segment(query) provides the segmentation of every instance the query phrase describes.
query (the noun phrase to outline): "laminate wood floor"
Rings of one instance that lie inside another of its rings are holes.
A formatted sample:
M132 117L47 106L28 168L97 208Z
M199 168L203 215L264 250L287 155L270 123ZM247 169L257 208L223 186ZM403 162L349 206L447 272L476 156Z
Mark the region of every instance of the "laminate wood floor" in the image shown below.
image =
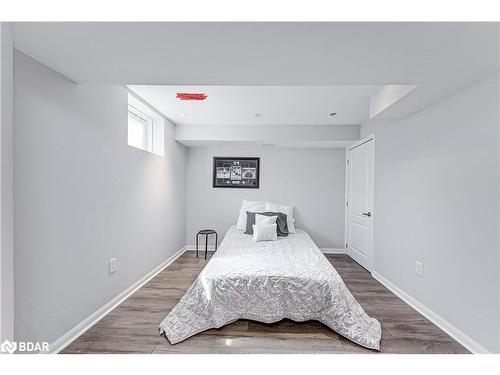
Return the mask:
M61 353L233 353L379 353L360 346L351 342L320 323L313 321L299 323L287 320L272 324L267 324L245 320L240 320L219 329L212 329L196 335L176 345L171 345L164 336L159 336L158 325L166 315L176 304L198 275L206 263L202 256L196 259L194 251L186 252L67 347ZM381 353L468 353L468 351L428 320L400 299L372 277L367 271L345 255L325 255L338 271L349 289L368 314L381 322L382 330Z

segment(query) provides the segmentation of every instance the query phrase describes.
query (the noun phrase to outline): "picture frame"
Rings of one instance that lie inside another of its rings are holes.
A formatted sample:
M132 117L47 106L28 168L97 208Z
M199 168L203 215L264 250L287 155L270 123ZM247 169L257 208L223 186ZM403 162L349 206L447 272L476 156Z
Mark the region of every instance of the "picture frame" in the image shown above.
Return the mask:
M260 157L213 157L213 188L233 188L258 189L260 184Z

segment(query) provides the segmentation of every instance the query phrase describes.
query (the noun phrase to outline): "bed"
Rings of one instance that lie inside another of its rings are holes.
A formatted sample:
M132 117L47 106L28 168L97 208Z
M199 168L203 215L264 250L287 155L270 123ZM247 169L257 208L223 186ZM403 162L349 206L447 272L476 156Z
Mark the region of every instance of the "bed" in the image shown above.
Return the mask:
M286 318L297 321L317 320L348 339L367 348L380 350L381 326L377 320L368 316L347 288L341 277L305 231L297 229L296 233L285 237L279 237L278 241L253 242L251 237L232 226L227 232L217 251L210 260L192 285L177 304L160 324L160 333L164 333L172 344L180 342L198 333L213 328L219 328L240 319L245 319L268 323L276 322Z

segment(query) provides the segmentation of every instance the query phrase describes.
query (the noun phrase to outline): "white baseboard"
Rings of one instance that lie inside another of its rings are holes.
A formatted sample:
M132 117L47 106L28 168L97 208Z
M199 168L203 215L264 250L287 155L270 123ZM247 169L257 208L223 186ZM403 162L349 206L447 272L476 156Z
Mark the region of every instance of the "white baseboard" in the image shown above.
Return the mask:
M475 341L452 324L407 293L375 271L372 271L372 276L395 294L410 306L429 320L441 329L467 349L473 353L481 353L486 354L491 352Z
M174 261L186 251L186 247L183 247L142 278L114 298L105 305L85 319L63 335L49 345L49 353L58 353L61 351L100 320L112 310L126 299L160 272Z
M346 254L346 249L340 248L320 248L321 252L325 254Z
M342 248L320 248L321 251L325 254L346 254L346 250ZM195 251L197 246L193 245L186 245L185 249L187 250L185 251ZM204 251L204 244L203 246L199 246L199 252L203 253ZM213 246L212 246L208 248L208 252L214 252L214 250Z
M85 332L117 306L174 261L186 251L195 251L195 245L186 245L150 272L99 309L49 345L49 353L58 353ZM491 353L488 350L436 313L395 285L380 274L372 270L372 276L395 294L410 306L428 319L462 345L467 349L474 353ZM346 254L345 249L331 248L321 248L320 250L326 254Z

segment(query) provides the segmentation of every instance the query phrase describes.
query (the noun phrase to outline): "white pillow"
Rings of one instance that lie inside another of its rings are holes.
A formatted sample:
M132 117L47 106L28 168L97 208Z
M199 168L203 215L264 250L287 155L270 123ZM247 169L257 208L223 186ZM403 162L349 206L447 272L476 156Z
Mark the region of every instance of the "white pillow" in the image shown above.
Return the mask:
M279 212L283 213L287 215L287 225L289 233L296 233L296 231L294 223L295 221L293 215L293 206L282 205L274 203L269 202L265 202L265 211L268 212Z
M276 224L277 218L277 216L268 216L260 214L256 214L255 217L255 225L269 225Z
M246 212L263 212L265 208L265 202L261 201L248 201L243 199L238 218L237 223L237 229L242 230L246 230L247 215Z
M260 224L262 225L253 225L253 242L255 243L261 241L276 241L277 239L277 224L266 225Z

